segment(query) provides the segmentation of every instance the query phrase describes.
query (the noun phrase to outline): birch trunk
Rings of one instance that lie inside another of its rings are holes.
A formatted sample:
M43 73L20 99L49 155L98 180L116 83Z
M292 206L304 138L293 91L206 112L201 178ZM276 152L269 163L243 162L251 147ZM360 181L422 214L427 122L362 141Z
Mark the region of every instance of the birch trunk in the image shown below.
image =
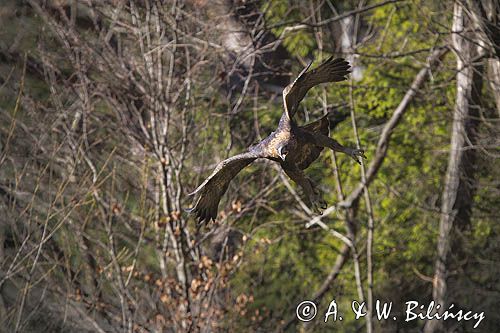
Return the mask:
M478 122L478 99L482 83L482 77L483 65L473 64L473 59L479 55L473 40L467 31L469 27L465 13L461 4L457 1L454 6L454 12L452 34L453 47L457 56L457 87L451 137L450 152L442 199L436 262L433 283L433 300L441 306L441 310L445 309L449 300L448 293L448 274L450 270L450 253L452 249L459 256L459 247L453 236L453 231L466 228L469 224L471 212L474 187L475 150L471 146L475 145ZM424 333L439 332L444 330L443 321L431 320L426 323Z

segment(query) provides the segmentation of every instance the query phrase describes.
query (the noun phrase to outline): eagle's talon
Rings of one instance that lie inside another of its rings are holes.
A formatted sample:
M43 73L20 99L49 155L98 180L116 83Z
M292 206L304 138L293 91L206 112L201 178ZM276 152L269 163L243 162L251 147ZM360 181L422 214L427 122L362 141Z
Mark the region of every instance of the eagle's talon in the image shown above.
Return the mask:
M325 210L328 206L326 201L318 195L314 197L316 198L312 198L311 203L312 209L314 213L321 215L323 214L323 210Z
M361 165L361 160L358 159L358 157L363 157L361 158L367 159L367 158L364 153L364 150L360 149L352 149L350 155L357 163Z
M313 210L314 213L320 215L324 214L323 213L323 211L318 205L314 205Z

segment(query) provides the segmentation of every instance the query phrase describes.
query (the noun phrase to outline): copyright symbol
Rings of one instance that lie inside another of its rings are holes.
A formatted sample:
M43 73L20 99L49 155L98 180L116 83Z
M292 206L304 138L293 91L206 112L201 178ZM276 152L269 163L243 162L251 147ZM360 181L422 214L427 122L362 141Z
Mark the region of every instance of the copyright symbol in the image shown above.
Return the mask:
M315 318L315 317L317 313L317 308L314 302L310 301L302 301L296 308L296 313L298 320L304 322L308 322Z

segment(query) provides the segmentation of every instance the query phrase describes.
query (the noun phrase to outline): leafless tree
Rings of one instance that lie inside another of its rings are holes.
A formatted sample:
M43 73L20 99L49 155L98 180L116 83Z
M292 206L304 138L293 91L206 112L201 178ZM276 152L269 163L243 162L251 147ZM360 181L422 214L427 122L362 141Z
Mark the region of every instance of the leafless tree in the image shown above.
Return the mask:
M192 225L184 212L186 187L184 174L196 132L195 113L209 109L193 97L202 87L210 87L216 75L200 81L208 60L217 57L218 47L210 42L207 26L196 37L197 22L180 2L134 1L98 2L51 2L29 1L29 8L42 20L45 33L41 38L35 57L27 55L24 64L50 87L50 100L40 103L32 98L32 92L23 90L26 69L21 76L14 114L2 113L10 125L2 152L2 192L9 200L1 212L10 217L8 237L2 232L3 244L12 243L2 255L2 323L14 331L24 331L46 313L50 313L61 328L89 331L211 331L216 329L224 312L224 284L237 260L227 253L227 233L223 233L219 250L209 259L205 239L211 238ZM18 115L19 108L34 115L40 126ZM14 155L24 148L31 153L25 160ZM147 261L158 262L158 266L146 264Z

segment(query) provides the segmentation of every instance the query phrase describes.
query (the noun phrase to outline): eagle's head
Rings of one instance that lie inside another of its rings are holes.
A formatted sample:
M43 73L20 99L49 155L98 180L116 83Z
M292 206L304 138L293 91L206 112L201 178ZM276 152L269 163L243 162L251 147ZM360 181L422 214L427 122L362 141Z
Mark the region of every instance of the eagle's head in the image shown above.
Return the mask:
M287 142L286 144L279 146L277 150L278 152L279 157L284 161L285 161L285 159L290 150L289 147L288 143Z

